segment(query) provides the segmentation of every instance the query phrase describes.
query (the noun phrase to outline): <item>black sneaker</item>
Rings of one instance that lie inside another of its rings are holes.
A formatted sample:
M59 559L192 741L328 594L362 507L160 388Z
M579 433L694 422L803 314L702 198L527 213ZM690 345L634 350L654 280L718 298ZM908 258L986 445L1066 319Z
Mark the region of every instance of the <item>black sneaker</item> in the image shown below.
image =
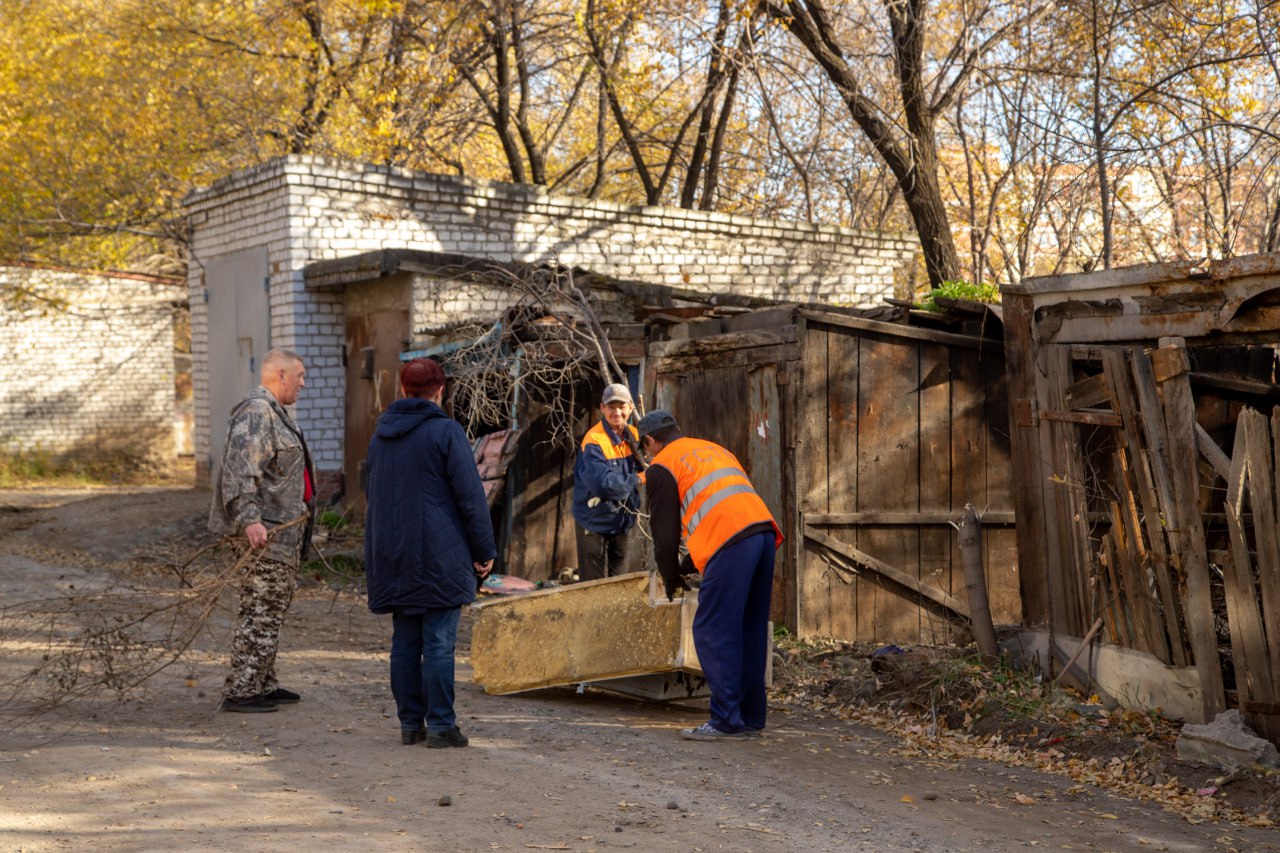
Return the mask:
M467 747L469 740L456 725L449 730L441 732L426 732L426 744L428 748Z
M427 739L427 733L425 729L406 729L402 728L401 737L401 741L403 745L413 745Z
M299 702L301 698L300 694L280 687L277 687L274 691L267 695L278 704L289 704Z
M225 697L220 706L220 711L231 712L260 713L278 711L277 701L269 694L261 694L253 696L240 698Z

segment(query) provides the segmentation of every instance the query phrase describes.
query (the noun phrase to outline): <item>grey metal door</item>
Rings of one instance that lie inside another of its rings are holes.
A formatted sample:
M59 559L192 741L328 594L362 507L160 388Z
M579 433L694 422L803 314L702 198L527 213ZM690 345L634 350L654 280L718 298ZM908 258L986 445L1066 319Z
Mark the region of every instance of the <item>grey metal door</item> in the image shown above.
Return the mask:
M259 247L213 258L205 263L205 292L207 297L210 424L210 473L214 482L219 474L229 412L247 393L259 384L262 359L270 346L270 317L267 249Z

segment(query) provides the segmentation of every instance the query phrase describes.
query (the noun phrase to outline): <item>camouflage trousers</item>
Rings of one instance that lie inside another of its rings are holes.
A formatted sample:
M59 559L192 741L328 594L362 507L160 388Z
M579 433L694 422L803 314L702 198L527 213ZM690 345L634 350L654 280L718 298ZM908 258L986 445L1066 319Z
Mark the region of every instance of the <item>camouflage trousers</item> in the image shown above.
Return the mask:
M224 688L224 698L242 699L273 692L278 686L275 669L275 662L282 623L293 596L296 574L296 566L260 557L246 566L240 585L236 628L233 636L230 669Z

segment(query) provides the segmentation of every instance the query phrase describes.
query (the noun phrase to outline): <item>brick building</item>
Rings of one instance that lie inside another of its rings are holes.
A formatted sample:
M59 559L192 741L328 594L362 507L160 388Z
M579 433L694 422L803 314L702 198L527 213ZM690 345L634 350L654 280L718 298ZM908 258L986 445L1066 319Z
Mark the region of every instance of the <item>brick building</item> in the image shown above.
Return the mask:
M197 472L205 479L220 452L228 409L256 382L261 357L270 345L294 349L308 362L307 387L295 408L328 492L336 487L344 466L344 408L354 338L380 328L403 349L417 335L461 320L496 316L506 306L501 288L456 288L446 275L403 268L359 283L327 285L307 276L308 267L347 258L405 251L523 263L554 261L602 276L696 292L820 304L871 305L892 294L894 282L918 251L913 237L679 209L633 206L549 195L538 188L474 180L293 155L226 177L186 198L192 250L189 278L192 309Z
M132 274L87 272L15 263L0 267L0 427L0 453L7 455L43 455L54 461L83 460L104 461L108 456L127 464L167 463L176 456L183 432L175 399L175 322L186 307L186 291L181 280Z

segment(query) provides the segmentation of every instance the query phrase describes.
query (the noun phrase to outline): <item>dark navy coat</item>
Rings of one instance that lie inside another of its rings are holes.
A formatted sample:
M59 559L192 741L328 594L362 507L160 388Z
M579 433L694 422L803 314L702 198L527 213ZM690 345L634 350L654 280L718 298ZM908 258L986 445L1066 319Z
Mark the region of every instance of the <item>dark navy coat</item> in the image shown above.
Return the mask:
M433 608L460 606L474 601L478 584L473 563L490 561L497 554L488 505L465 430L433 402L415 397L395 401L379 418L367 454L365 557L369 607L375 614L400 610L413 613Z

